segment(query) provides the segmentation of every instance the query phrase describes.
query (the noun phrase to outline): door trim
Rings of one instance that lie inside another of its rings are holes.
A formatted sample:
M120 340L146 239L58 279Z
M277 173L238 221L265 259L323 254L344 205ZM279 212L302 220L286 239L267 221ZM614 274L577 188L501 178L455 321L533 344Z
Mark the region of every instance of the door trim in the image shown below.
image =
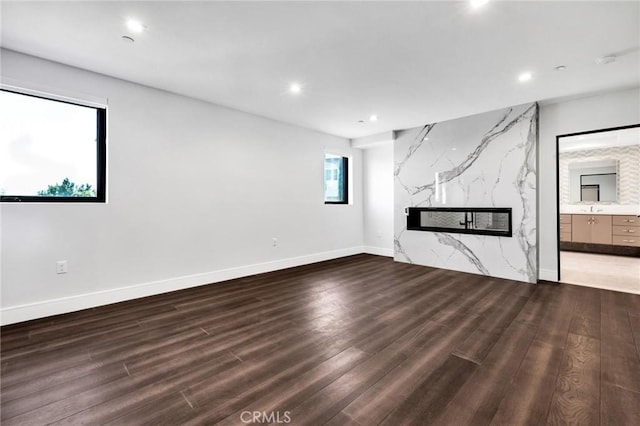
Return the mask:
M610 131L623 130L633 128L640 127L640 124L634 124L630 125L621 126L597 129L579 132L568 133L566 134L556 135L556 210L556 234L557 256L557 276L558 282L561 282L560 244L560 202L559 198L560 194L559 181L559 144L560 138L572 136L577 136Z

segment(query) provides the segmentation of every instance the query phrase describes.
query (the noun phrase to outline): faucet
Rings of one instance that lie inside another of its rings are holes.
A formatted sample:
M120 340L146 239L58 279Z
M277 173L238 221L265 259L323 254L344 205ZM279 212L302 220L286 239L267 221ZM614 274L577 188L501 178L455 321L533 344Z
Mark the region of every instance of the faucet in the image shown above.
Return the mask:
M465 212L465 217L464 221L460 222L459 221L459 225L464 225L465 229L473 229L474 223L474 213L470 212Z
M590 208L590 212L593 212L593 205L591 205Z

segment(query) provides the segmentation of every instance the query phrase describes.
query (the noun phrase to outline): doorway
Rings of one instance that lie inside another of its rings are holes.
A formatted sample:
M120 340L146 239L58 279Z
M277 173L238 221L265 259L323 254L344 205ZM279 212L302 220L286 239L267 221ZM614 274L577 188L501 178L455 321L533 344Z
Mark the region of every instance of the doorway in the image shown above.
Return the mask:
M640 124L628 126L561 135L556 137L556 152L558 251L558 282L595 287L640 294Z

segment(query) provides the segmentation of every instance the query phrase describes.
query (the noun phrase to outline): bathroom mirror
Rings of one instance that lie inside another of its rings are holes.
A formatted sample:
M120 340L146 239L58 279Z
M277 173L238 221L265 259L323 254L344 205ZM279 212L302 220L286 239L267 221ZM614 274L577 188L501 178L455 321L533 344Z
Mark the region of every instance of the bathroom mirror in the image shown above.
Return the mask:
M571 205L594 204L638 205L640 194L637 178L640 168L640 126L635 125L622 128L588 132L558 137L558 180L559 198L561 210L567 211Z
M597 161L588 161L570 162L568 165L569 172L570 198L571 203L587 202L591 203L600 202L617 202L618 160L599 160Z

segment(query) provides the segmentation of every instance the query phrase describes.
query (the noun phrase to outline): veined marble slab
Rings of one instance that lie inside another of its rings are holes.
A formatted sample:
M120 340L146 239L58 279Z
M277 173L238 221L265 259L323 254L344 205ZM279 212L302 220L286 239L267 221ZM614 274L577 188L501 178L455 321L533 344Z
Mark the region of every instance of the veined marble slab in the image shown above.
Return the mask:
M537 282L536 175L536 155L538 111L538 104L532 103L454 120L426 125L422 127L398 132L395 143L394 238L395 260L529 282ZM421 206L464 207L512 207L513 237L502 237L418 231L407 231L404 208Z

